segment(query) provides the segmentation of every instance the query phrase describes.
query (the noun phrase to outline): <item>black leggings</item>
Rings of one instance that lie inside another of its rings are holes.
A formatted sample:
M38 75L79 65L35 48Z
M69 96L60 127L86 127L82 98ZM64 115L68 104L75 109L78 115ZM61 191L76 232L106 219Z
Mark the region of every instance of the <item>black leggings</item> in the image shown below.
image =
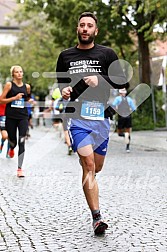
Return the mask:
M6 129L8 133L8 138L11 150L12 149L14 149L16 147L17 143L17 128L18 130L19 137L18 146L18 167L21 168L23 163L25 148L25 138L28 127L28 119L16 119L6 118Z

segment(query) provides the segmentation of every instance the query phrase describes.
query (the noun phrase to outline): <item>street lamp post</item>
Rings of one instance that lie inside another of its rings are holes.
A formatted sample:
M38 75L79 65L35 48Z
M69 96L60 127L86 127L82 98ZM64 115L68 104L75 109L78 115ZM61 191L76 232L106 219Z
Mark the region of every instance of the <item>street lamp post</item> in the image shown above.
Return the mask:
M164 99L165 115L165 125L167 129L167 94L166 79L166 73L167 59L167 55L165 55L165 56L162 63L162 73L163 79L162 88Z

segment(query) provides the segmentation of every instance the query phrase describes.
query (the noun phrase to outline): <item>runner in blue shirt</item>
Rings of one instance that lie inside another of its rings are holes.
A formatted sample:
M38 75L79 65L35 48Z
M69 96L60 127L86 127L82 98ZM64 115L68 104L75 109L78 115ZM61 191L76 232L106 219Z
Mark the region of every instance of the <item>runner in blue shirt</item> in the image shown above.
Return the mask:
M123 89L119 89L119 96L117 96L114 100L112 104L112 106L118 114L118 122L117 129L118 135L123 137L125 138L126 148L127 153L131 152L130 151L130 144L131 136L130 136L132 128L132 122L131 113L136 110L136 107L131 97L126 96L127 92L127 91L124 87Z

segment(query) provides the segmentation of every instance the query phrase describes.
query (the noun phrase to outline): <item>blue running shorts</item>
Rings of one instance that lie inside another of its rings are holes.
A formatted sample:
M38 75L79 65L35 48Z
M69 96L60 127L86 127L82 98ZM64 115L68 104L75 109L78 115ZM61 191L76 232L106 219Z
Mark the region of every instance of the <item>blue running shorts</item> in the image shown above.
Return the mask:
M101 155L105 156L107 151L108 144L109 138L110 124L109 119L104 119L104 121L90 120L71 119L69 123L69 132L73 150L75 152L80 148L91 144L93 147L93 151L100 155Z

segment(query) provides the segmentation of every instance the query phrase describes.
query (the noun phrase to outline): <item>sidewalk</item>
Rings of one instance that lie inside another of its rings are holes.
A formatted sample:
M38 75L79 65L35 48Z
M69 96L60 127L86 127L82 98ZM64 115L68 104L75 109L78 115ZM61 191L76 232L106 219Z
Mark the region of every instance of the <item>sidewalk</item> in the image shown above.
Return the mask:
M147 148L151 150L158 150L162 151L167 150L167 131L132 131L131 135L132 141L131 140L132 145L139 146L143 148ZM110 140L115 142L119 142L121 141L121 137L118 137L117 132L113 133L111 131L110 136Z

